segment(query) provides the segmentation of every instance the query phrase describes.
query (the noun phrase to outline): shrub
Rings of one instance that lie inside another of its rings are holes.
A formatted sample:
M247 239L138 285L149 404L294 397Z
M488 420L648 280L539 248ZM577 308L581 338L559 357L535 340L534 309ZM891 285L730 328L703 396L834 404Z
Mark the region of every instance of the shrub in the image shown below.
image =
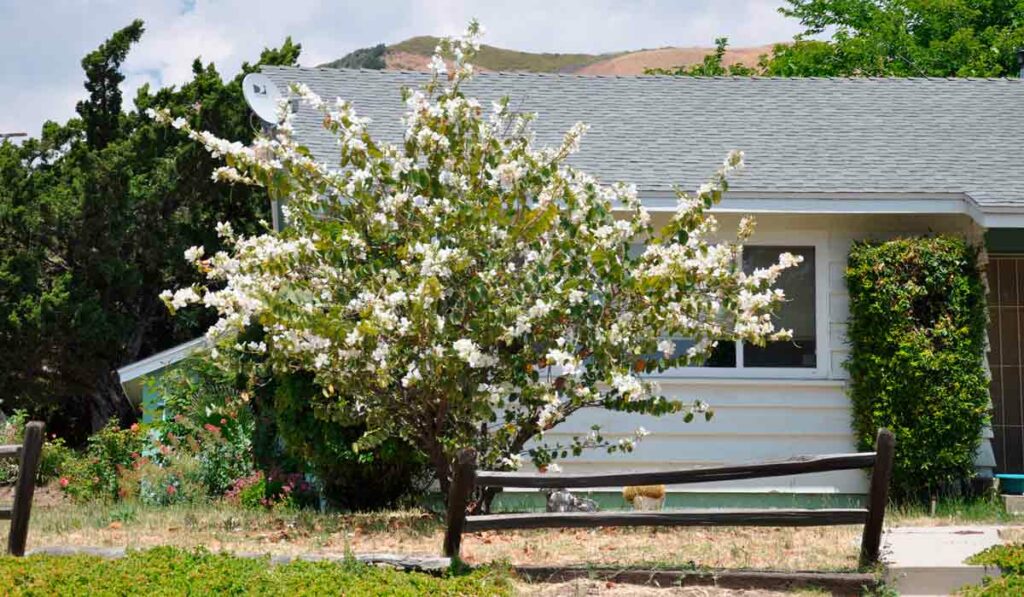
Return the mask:
M199 474L209 496L220 496L230 488L235 479L249 475L253 471L254 463L252 446L255 421L247 402L249 394L239 387L233 375L218 368L201 355L189 359L150 383L151 389L161 397L158 406L160 419L153 424L155 438L177 444L196 456L199 466Z
M296 473L287 474L276 472L266 476L261 470L251 475L236 480L233 485L225 494L225 500L229 503L249 509L266 508L276 508L291 509L315 505L318 497L313 486L304 479L302 474Z
M206 497L206 489L203 483L199 462L193 454L180 452L172 452L159 463L145 457L139 458L129 467L121 469L121 478L119 499L137 499L144 504L158 506L196 502Z
M116 500L131 489L122 487L122 472L132 466L139 458L147 447L147 437L142 427L136 424L127 429L120 429L116 420L111 420L109 424L100 431L89 438L85 452L81 457L68 459L62 464L60 484L65 493L75 499L85 501L96 499Z
M846 366L850 373L855 429L861 449L872 449L877 428L886 426L896 434L897 444L892 489L896 499L918 499L951 489L973 474L973 461L988 414L988 384L983 360L986 328L986 303L981 273L977 264L977 249L960 239L945 237L928 237L857 243L851 248L846 275L850 298L849 339L852 351Z
M706 361L719 342L743 340L757 344L790 339L788 331L776 330L770 315L784 297L774 287L781 273L801 260L784 252L776 263L746 275L738 258L742 244L753 232L753 221L743 218L735 242L720 242L710 210L727 190L729 174L742 165L742 153L734 150L695 194L679 191L674 213L656 230L633 185L605 185L570 164L587 126L573 125L558 145L543 148L533 143L533 116L513 109L507 97L489 112L464 94L481 28L474 21L462 40L441 39L431 77L418 89L401 93L407 109L403 143L393 144L375 138L349 102L324 101L303 84L292 88L338 140L339 150L328 168L314 163L285 126L248 148L196 129L176 112L151 110L148 114L181 130L227 162L217 175L228 182L262 185L289 198L287 228L258 236L236 235L227 222L216 227L229 250L208 256L202 246L191 247L185 254L210 283L160 293L172 312L196 303L216 309L219 319L208 331L222 363L243 372L255 354L276 373L304 371L312 375L323 399L312 406L320 420L366 424L356 443L360 454L389 438L402 438L428 457L443 493L447 490L454 455L460 447L476 446L482 467L517 468L527 453L538 467L597 446L591 434L558 434L550 445L541 436L582 409L598 408L647 415L675 415L688 422L707 410L704 404L667 395L645 374ZM599 447L609 452L632 450L633 437ZM670 337L687 338L693 343L681 351ZM258 342L247 338L256 327L266 335Z
M498 569L484 568L462 575L448 573L438 576L417 572L406 572L349 561L339 563L298 561L286 564L271 565L268 558L242 558L227 554L213 554L203 550L188 551L172 547L161 547L145 551L130 551L124 558L110 559L87 555L64 556L36 555L22 558L0 557L0 592L7 595L42 595L73 596L85 594L121 595L338 595L357 596L380 595L412 596L425 595L509 595L512 591L510 574Z
M429 471L425 460L418 451L400 439L389 437L371 449L353 450L353 445L366 431L365 425L355 420L344 424L345 419L332 409L310 375L295 374L277 379L273 400L273 407L277 427L287 452L308 465L319 481L325 496L332 505L345 509L360 510L374 510L402 505L420 496L429 482Z
M64 466L65 461L75 457L75 452L67 446L62 438L51 437L45 439L42 450L37 475L37 483L44 484L58 478L60 469ZM21 444L24 439L24 430L29 418L26 412L21 410L15 412L0 425L0 444ZM15 482L18 472L18 461L14 459L0 459L0 485L11 484Z

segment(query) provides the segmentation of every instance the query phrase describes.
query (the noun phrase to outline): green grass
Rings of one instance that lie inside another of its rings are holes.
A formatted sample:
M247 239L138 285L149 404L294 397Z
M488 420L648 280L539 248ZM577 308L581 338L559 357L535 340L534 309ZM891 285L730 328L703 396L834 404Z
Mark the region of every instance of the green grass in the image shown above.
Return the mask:
M143 551L129 552L124 558L108 559L88 555L11 557L0 558L0 591L5 595L196 595L219 594L248 595L345 595L349 596L392 595L404 596L423 595L507 595L512 593L512 576L506 568L481 568L465 574L450 573L440 576L374 567L354 562L295 562L273 566L265 558L242 558L227 554L213 554L202 550L187 551L171 547L161 547Z
M967 524L976 523L988 524L1020 521L1012 515L1007 513L1001 500L997 495L992 497L962 498L950 498L939 500L936 505L935 517L931 516L929 505L919 504L909 504L892 507L887 512L887 522L894 524L904 524L911 525L929 521L937 523Z
M474 62L478 66L487 70L502 71L558 72L570 71L603 60L617 56L622 53L596 54L586 54L536 53L517 51L482 44ZM432 36L417 36L389 46L387 50L404 52L431 57L439 39Z

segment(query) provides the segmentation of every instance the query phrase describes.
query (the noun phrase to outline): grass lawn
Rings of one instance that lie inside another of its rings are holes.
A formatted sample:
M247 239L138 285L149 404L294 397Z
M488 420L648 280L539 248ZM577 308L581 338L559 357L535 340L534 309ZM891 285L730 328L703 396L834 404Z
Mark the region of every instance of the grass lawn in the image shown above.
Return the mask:
M169 545L188 550L201 547L215 553L222 552L292 555L307 553L341 556L353 553L385 553L438 556L444 529L438 516L422 511L395 511L372 514L322 514L308 511L290 512L239 509L222 503L158 508L131 503L109 504L74 504L47 488L40 493L34 509L29 538L29 549L44 546L118 547L140 550ZM575 565L682 568L714 568L815 571L855 571L862 527L858 526L783 528L734 527L712 528L649 528L563 529L477 533L464 536L463 557L469 564L483 566L482 573L497 575L507 565ZM997 504L982 501L941 503L934 518L924 509L900 509L889 512L888 524L925 525L1004 522L1008 519ZM558 586L544 586L545 595L588 594L596 590L616 594L616 587L592 586L596 581L580 581ZM1007 540L1021 540L1024 530L1007 527ZM506 590L495 578L488 577L495 590ZM512 581L512 592L522 587ZM530 594L542 589L532 585Z
M212 551L293 555L304 553L334 554L387 552L411 555L440 555L444 527L438 517L421 511L405 511L352 515L244 510L221 504L157 508L133 504L78 504L42 499L33 510L28 549L41 546L86 546L142 549L171 544L183 548L204 547ZM579 564L684 568L689 567L838 571L856 569L861 526L841 527L781 528L733 527L711 528L631 528L530 530L466 534L463 544L463 558L470 564L505 562L517 565Z

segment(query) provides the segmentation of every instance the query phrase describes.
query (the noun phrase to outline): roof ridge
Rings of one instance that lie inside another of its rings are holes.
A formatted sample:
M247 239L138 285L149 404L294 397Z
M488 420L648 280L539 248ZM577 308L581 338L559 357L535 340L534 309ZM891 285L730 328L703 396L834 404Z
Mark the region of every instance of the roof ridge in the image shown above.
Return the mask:
M965 77L919 76L909 77L858 75L794 77L770 75L700 75L642 74L598 74L522 71L477 71L473 77L495 77L550 78L578 79L667 80L753 80L794 82L811 81L869 81L914 82L926 81L969 82L1007 82L1011 83L1024 82L1024 79L1016 77ZM431 73L425 71L398 69L341 68L325 66L293 66L267 65L260 68L267 69L349 73L361 73L385 75L394 74L427 76Z

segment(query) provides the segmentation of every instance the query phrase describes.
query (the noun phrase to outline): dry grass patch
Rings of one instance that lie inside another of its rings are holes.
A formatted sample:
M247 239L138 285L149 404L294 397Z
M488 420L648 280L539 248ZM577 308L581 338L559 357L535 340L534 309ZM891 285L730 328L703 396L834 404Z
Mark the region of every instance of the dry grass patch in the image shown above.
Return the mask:
M222 504L157 508L131 504L61 504L42 504L34 511L28 546L83 546L144 548L167 544L185 548L201 546L218 551L294 554L314 552L332 554L385 552L415 555L439 555L444 528L437 516L420 511L396 511L377 514L320 514L312 512L275 512L243 510ZM567 565L580 564L630 566L734 568L831 571L856 569L861 527L772 528L742 527L660 529L656 528L561 529L475 533L464 536L463 557L468 563L505 562L520 565Z
M1003 542L1008 544L1013 543L1017 544L1024 543L1024 527L1007 527L999 529L998 534L1000 538Z

